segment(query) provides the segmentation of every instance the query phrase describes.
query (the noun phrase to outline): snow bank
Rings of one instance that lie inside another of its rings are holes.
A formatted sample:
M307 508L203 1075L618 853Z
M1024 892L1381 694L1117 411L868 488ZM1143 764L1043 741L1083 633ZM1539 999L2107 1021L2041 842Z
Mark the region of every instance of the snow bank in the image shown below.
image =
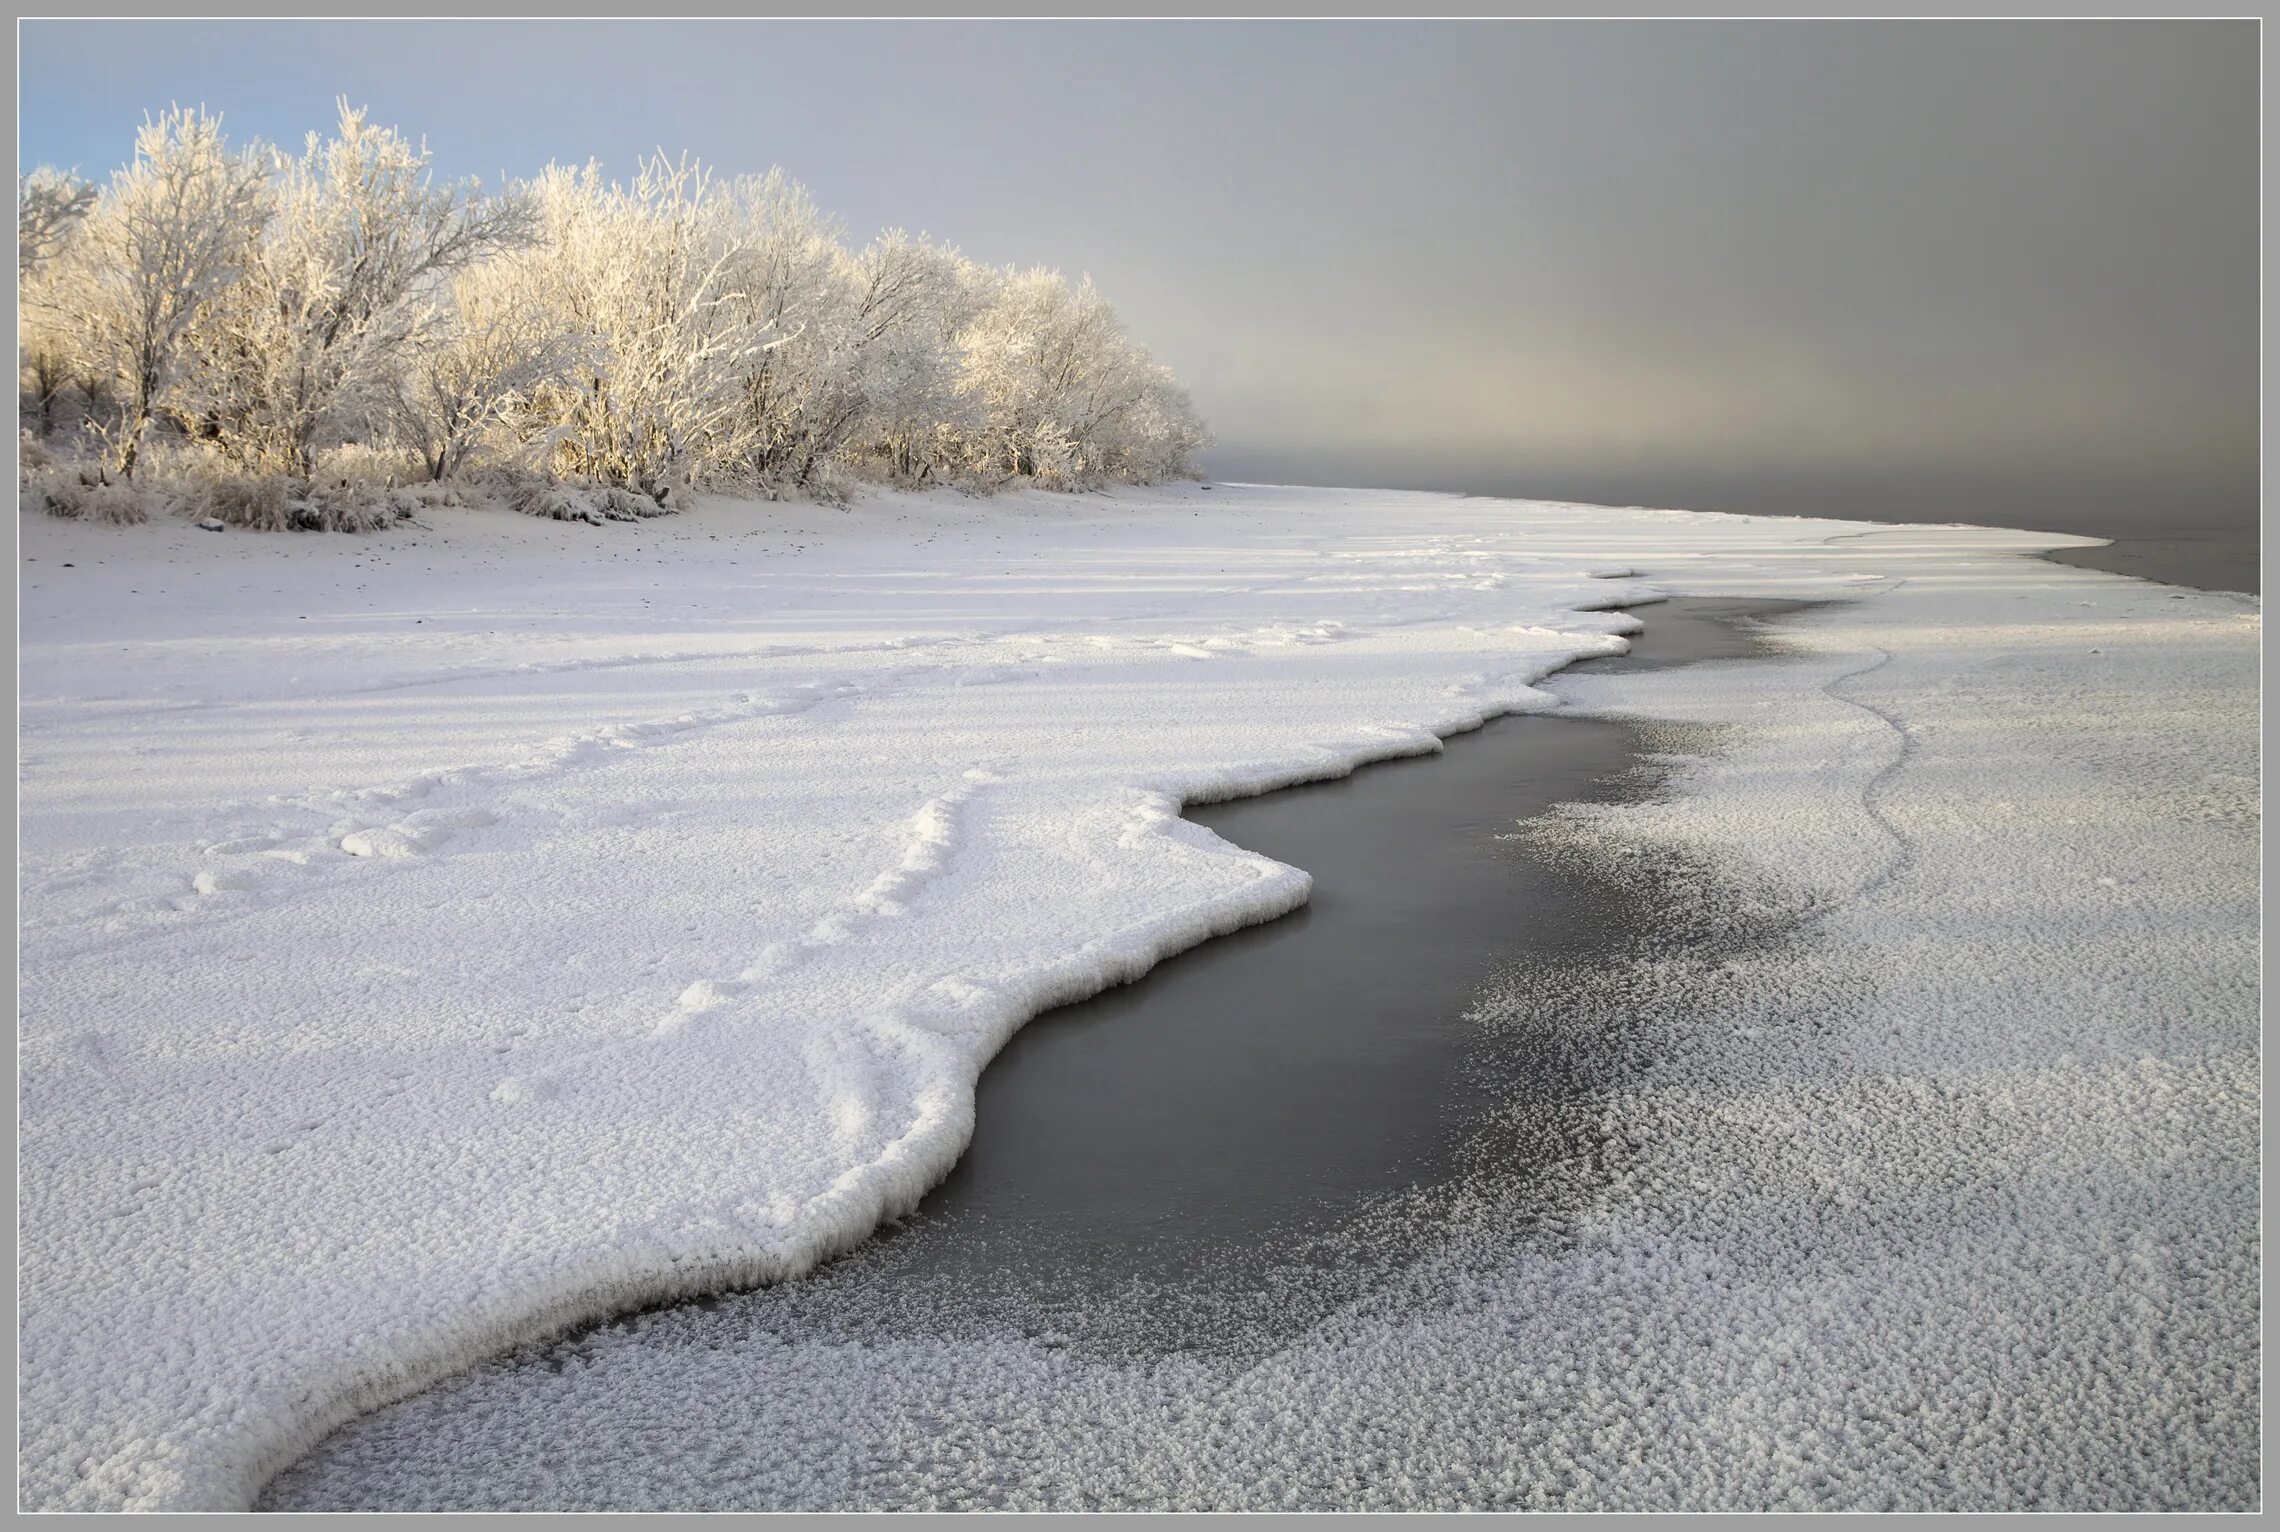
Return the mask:
M806 1283L661 1313L489 1366L345 1430L271 1489L270 1506L816 1508L2254 1509L2259 1503L2257 605L1978 552L1950 533L1908 530L1854 539L1859 568L1888 575L1859 600L1783 621L1787 662L1554 678L1567 709L1711 726L1721 744L1656 801L1574 809L1520 828L1533 854L1583 858L1652 911L1628 961L1514 970L1479 997L1483 1073L1524 1082L1545 1057L1592 1060L1554 1101L1522 1094L1471 1148L1478 1175L1385 1201L1328 1251L1274 1251L1272 1279L1082 1293L1009 1263L992 1283L924 1248L960 1235L939 1221ZM1542 1166L1545 1115L1565 1113L1590 1151ZM1212 1344L1172 1351L1147 1333L1151 1306Z
M22 1499L46 1507L233 1507L331 1427L521 1338L633 1303L798 1272L914 1204L967 1142L975 1075L1012 1029L1038 1010L1132 978L1172 951L1303 903L1307 878L1178 819L1178 804L1334 775L1554 698L1536 683L1576 655L1617 651L1637 621L1609 609L1669 592L1821 595L1884 588L1896 556L1838 524L1342 491L1225 487L1068 498L889 497L852 511L711 504L672 522L597 530L474 511L373 542L245 538L23 518ZM1926 532L1904 558L2087 583L2105 579L1992 556L2078 540L1961 529Z

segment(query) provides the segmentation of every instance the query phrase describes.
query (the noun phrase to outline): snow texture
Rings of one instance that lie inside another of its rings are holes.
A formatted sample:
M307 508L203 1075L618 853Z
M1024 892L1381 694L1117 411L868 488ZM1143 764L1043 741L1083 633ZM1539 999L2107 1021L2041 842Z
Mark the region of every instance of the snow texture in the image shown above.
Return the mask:
M1670 593L1857 597L1794 628L1805 664L1556 684L1584 703L1741 726L1672 803L1597 811L1560 829L1574 855L1655 847L1748 869L1814 933L1801 958L1553 976L1483 1000L1484 1025L1527 1025L1535 994L1668 1024L1667 1058L1602 1110L1615 1171L1559 1240L1538 1239L1493 1177L1448 1192L1410 1274L1262 1359L1118 1362L1012 1335L878 1346L793 1342L765 1356L625 1345L551 1389L517 1371L493 1415L444 1434L424 1492L456 1504L515 1491L488 1454L534 1420L702 1403L709 1429L643 1441L647 1475L586 1481L557 1461L533 1503L1365 1504L2248 1504L2255 1496L2254 606L2017 558L2064 538L1321 490L1221 487L1066 498L885 497L849 511L708 504L676 520L596 531L477 511L382 541L239 539L23 518L22 1499L47 1507L234 1508L336 1426L515 1343L639 1303L798 1273L914 1205L966 1143L977 1071L1023 1019L1306 899L1307 878L1179 819L1179 805L1338 774L1555 698L1547 674L1637 628L1613 608ZM712 1484L724 1439L774 1441L762 1483ZM1003 1451L961 1453L933 1418L984 1421ZM347 1435L337 1471L404 1497Z

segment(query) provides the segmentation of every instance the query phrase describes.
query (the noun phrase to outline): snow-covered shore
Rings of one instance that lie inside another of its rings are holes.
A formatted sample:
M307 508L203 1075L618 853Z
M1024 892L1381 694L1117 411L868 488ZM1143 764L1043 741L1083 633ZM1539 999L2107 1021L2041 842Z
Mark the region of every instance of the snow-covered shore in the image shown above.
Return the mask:
M2253 607L2193 596L2186 634L2159 588L2017 557L2077 538L1231 485L1083 498L884 497L851 510L718 504L640 528L579 529L478 512L366 541L23 521L23 1500L46 1506L234 1507L332 1426L523 1336L629 1303L799 1271L908 1206L952 1164L970 1129L973 1078L1008 1032L1039 1009L1133 976L1167 953L1303 902L1307 878L1180 821L1178 804L1337 773L1554 697L1536 683L1567 660L1615 648L1637 620L1609 609L1667 593L1861 597L1880 638L1835 637L1829 690L1747 700L1799 730L1716 808L1665 831L1793 857L1855 901L1892 882L1905 791L1923 791L1877 730L1871 675L1915 665L1920 693L1967 688L2000 720L2006 680L2063 651L2223 661L2208 742L2231 760L2244 655L2253 717ZM2238 1117L2239 955L2225 904L2213 947L2183 952L2206 1031L2163 1035L2228 1060L2206 1109ZM2069 1035L2057 1024L1977 1042L2031 1068ZM2138 734L2078 726L2086 759L2147 750ZM2003 660L1954 680L1980 632ZM2237 818L2237 763L2214 792ZM2189 870L2152 856L2162 890Z

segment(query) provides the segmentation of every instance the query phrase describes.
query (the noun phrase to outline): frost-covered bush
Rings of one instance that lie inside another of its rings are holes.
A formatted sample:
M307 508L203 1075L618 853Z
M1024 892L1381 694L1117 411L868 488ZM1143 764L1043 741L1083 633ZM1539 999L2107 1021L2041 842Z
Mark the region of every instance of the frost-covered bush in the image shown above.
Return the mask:
M417 457L396 447L351 443L327 449L318 459L318 480L346 479L384 489L428 478Z
M310 134L301 156L272 155L266 226L249 244L237 282L203 312L191 335L200 363L191 392L224 453L243 466L311 478L325 443L369 439L387 418L408 353L425 344L439 321L439 294L453 274L532 241L536 224L528 198L517 191L487 199L474 183L437 185L431 179L428 154L391 129L374 127L344 100L334 138Z
M30 471L23 480L26 499L43 507L48 514L66 519L91 521L119 525L141 524L150 520L154 505L162 513L171 507L171 498L153 485L107 480L98 470L68 465L56 465Z
M39 296L89 373L108 384L114 413L101 426L113 477L132 478L145 436L187 382L187 340L193 327L234 290L253 242L266 225L269 190L261 157L227 147L218 118L176 108L146 122L137 136L134 162L115 174L87 213L59 240L53 274L36 267L44 282L36 286L26 272L21 295Z
M669 491L661 498L631 491L621 486L606 484L575 484L535 478L521 481L511 486L506 497L512 508L525 514L561 521L578 521L599 525L607 521L632 522L672 513L686 507L686 496Z
M214 518L233 528L266 531L290 530L360 532L380 529L404 517L394 489L372 479L330 474L322 483L309 484L283 472L250 471L211 456L180 472L179 513L193 519Z
M399 520L411 519L423 512L446 508L462 508L476 502L469 491L460 485L432 481L395 487L388 491L388 498Z
M1206 435L1184 392L1130 335L1089 280L981 265L924 238L892 230L860 248L782 171L720 182L695 162L651 159L628 184L560 165L497 193L432 179L426 150L343 102L332 136L311 135L299 155L226 143L217 118L175 109L143 125L131 162L101 188L46 169L19 180L21 422L59 463L100 456L105 468L86 484L57 481L59 502L78 506L107 484L157 475L231 525L363 528L448 502L396 493L410 482L492 484L488 497L562 520L637 520L680 508L698 486L775 498L845 499L866 483L988 489L1013 480L1067 490L1186 474Z
M288 523L294 530L360 532L378 530L399 520L390 489L344 477L304 488L288 505Z
M1187 457L1205 438L1183 392L1132 338L1089 279L1072 288L1057 271L994 274L988 303L957 338L961 355L960 390L977 404L980 420L967 448L975 467L1054 488L1089 488L1110 480L1160 478L1187 471Z
M189 476L190 491L185 497L184 512L195 519L211 517L233 527L251 530L280 531L291 528L290 507L294 486L282 474L250 472L219 463L209 463Z
M595 519L584 495L568 486L540 480L531 480L515 487L509 494L508 502L517 512L542 518L563 521L586 521Z

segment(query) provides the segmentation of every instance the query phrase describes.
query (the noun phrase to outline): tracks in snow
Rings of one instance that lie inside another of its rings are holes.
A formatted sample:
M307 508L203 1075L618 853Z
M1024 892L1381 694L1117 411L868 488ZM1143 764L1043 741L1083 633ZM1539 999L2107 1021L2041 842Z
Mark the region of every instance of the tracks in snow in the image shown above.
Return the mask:
M845 680L813 680L771 694L740 694L729 705L645 721L614 724L549 740L522 758L502 764L445 769L397 784L278 798L242 809L234 822L208 823L197 847L202 866L187 876L187 892L132 896L28 928L48 935L100 921L102 930L86 947L115 951L122 942L173 931L181 914L219 917L256 912L272 895L308 893L366 865L409 862L435 855L463 834L500 823L499 799L512 790L568 777L623 758L624 753L677 743L724 727L795 715L894 686L911 673L899 670L869 685ZM108 865L82 863L27 882L26 894L50 894L129 870L120 860ZM70 957L83 949L71 945L52 954Z
M682 991L672 1012L658 1019L648 1032L618 1040L525 1075L506 1076L491 1091L493 1101L513 1105L555 1099L604 1066L615 1066L632 1050L674 1042L717 1015L753 1001L771 983L819 951L850 942L867 923L906 917L928 888L950 874L962 842L967 805L1001 778L994 770L978 766L967 771L957 785L926 801L905 823L900 857L863 887L848 894L800 934L763 944L740 970L728 976L695 980ZM971 992L945 993L957 1008L972 1004Z
M77 956L179 931L186 917L221 921L257 912L276 898L302 896L389 864L400 866L448 854L506 817L505 795L617 761L628 751L684 742L704 733L762 720L809 713L825 704L899 692L917 676L945 674L950 685L977 686L1035 681L1068 658L1057 645L1107 659L1237 660L1261 650L1343 643L1367 637L1371 630L1328 619L1284 621L1237 631L1105 634L981 633L842 646L769 646L732 654L642 655L458 672L362 688L358 694L489 678L806 655L927 654L1023 639L1015 664L963 665L939 659L852 678L820 678L760 694L739 693L724 706L605 726L549 739L521 758L497 764L460 766L395 783L224 805L175 844L171 869L135 852L98 853L27 870L24 892L54 911L27 926L27 934L54 941L53 957ZM54 907L57 896L123 882L141 885L134 891ZM180 704L160 712L227 704Z

